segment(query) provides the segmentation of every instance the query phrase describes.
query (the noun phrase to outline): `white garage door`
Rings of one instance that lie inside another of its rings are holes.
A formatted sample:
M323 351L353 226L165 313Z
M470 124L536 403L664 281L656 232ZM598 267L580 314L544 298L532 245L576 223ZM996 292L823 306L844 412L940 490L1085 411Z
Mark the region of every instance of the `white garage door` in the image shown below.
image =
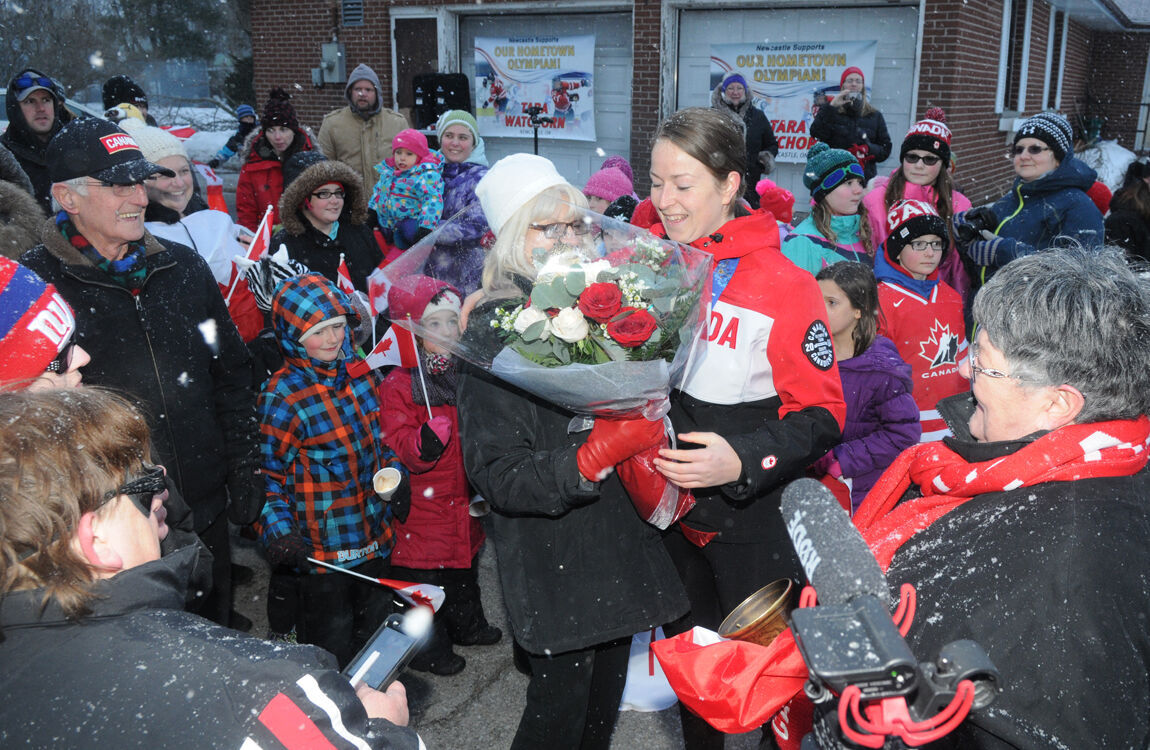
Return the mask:
M632 57L632 18L630 13L580 13L564 11L545 15L464 16L460 20L460 68L472 83L472 98L474 102L474 41L476 37L492 37L542 35L553 36L594 34L596 38L594 71L595 91L596 142L540 139L539 153L553 161L562 175L580 188L608 155L618 154L629 158ZM485 140L489 164L510 153L533 152L532 138L486 138Z
M882 112L894 145L893 156L879 166L879 174L886 174L897 165L897 149L911 123L918 26L918 7L846 8L684 10L680 12L676 107L710 106L710 45L745 42L795 42L818 41L831 37L849 40L878 40L873 81L868 81L874 106ZM808 213L809 194L802 182L803 164L778 164L771 178L796 195L796 212Z

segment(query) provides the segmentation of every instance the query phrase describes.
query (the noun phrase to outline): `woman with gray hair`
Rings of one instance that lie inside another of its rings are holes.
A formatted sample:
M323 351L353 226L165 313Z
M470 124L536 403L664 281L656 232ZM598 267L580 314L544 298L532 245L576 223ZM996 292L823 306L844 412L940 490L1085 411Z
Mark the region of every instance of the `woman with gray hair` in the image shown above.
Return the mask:
M1144 618L1150 609L1150 514L1147 460L1150 432L1150 280L1131 269L1118 251L1092 252L1076 248L1033 254L1005 265L980 291L973 306L978 332L965 368L973 390L938 404L956 436L906 450L878 482L854 518L891 580L916 585L920 612L906 638L919 659L934 659L942 645L967 637L981 644L1004 677L1003 692L990 710L975 710L955 735L960 747L1145 747L1150 739L1150 716L1143 709L1115 714L1117 706L1150 706L1150 635Z

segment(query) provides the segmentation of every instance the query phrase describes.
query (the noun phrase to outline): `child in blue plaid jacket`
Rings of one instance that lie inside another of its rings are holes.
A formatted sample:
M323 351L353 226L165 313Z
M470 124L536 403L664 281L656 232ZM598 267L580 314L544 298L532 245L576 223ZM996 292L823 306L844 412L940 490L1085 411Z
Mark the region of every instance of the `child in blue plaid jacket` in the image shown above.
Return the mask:
M327 571L306 561L310 557L375 577L387 577L394 540L392 527L393 509L402 505L398 496L387 502L374 491L372 477L379 469L392 465L404 475L399 492L410 493L406 472L381 438L376 375L352 377L346 367L353 353L348 331L358 319L349 299L337 286L316 273L287 279L276 292L272 307L273 323L285 362L266 384L259 400L262 459L267 495L259 526L261 540L267 547L271 562L301 571L298 634L300 641L319 645L334 653L342 666L350 660L390 610L390 592L384 587Z

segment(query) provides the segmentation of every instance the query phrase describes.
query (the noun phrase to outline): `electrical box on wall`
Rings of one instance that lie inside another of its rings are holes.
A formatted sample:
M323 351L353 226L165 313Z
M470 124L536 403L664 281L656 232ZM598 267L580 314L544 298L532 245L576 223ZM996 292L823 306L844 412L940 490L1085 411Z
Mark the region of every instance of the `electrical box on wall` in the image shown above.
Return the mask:
M321 59L322 83L344 83L346 79L346 74L344 46L341 42L324 43L321 47Z

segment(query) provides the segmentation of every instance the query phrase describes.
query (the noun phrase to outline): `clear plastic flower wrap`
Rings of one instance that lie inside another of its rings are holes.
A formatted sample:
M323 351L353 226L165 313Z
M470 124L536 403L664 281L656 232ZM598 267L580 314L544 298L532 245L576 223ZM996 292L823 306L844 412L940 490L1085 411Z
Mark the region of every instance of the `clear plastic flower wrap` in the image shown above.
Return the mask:
M697 249L655 237L648 231L564 202L559 222L531 224L535 231L518 240L513 253L522 262L507 264L486 263L483 288L462 338L452 341L409 320L391 317L393 322L448 349L455 355L517 387L584 417L616 419L643 417L655 421L668 414L670 390L679 385L691 359L700 355L711 276L711 255ZM440 238L457 236L453 221L470 221L467 212L480 210L474 203L383 269L389 286L414 273L450 282L459 275L445 260ZM663 499L644 518L664 529L685 510L675 512L685 497L693 504L687 492L663 481ZM654 473L654 450L631 461L644 464L643 473ZM635 465L624 471L620 464L620 477L636 472ZM528 247L531 237L537 237L538 246ZM475 255L462 253L461 260Z

